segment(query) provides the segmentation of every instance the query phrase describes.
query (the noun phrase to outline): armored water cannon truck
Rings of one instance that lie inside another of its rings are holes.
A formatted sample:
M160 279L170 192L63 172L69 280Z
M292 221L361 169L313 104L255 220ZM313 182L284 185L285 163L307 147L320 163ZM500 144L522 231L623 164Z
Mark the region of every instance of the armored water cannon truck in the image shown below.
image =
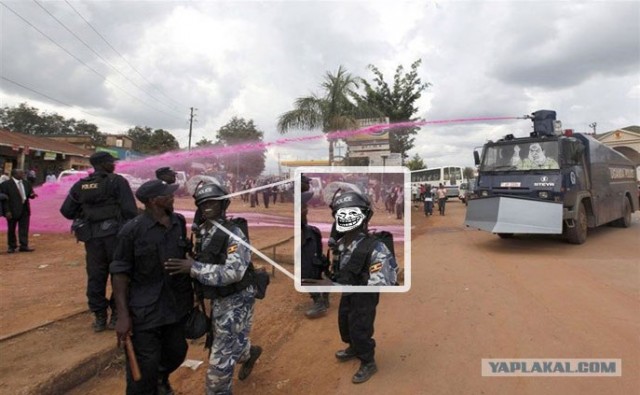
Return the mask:
M563 131L554 111L540 110L526 117L533 120L533 130L528 137L515 137L511 134L495 142L489 141L483 147L481 155L474 150L474 159L479 168L476 191L477 198L469 201L464 225L498 234L502 238L509 238L519 234L562 234L570 244L583 244L587 237L587 229L606 224L610 224L626 228L631 225L631 214L638 209L636 166L622 154L602 144L590 136L570 131Z

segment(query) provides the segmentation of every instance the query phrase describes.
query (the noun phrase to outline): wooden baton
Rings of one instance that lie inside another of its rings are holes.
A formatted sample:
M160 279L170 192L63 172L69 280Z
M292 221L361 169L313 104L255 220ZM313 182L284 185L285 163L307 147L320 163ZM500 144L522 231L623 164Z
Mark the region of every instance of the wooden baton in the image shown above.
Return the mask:
M141 374L139 366L136 357L132 342L128 334L125 339L125 347L127 355L127 358L129 362L129 366L131 371L133 380L138 382L141 378Z

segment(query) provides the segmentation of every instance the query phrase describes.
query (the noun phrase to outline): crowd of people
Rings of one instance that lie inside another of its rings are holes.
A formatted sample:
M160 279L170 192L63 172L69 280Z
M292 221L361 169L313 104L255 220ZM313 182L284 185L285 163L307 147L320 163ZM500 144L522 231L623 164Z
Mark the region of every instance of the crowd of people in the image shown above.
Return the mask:
M63 170L58 167L51 167L41 172L37 166L27 169L19 169L24 172L24 179L29 182L32 187L38 186L44 182L46 183L53 182L57 181L57 176ZM13 177L7 173L2 173L0 176L0 184Z
M250 341L256 293L259 287L253 266L247 229L227 218L226 212L231 202L229 190L216 182L199 185L193 196L197 210L191 230L196 242L188 237L185 217L174 211L174 194L178 188L174 170L166 166L156 170L156 179L145 182L133 193L127 179L115 173L115 160L109 153L99 152L89 158L94 171L73 184L60 208L61 215L72 221L72 229L77 239L84 243L87 275L86 294L89 308L94 315L92 325L94 332L114 330L119 344L131 344L142 376L138 378L127 364L125 391L129 394L173 394L169 377L184 361L188 347L186 329L196 301L208 299L210 327L206 342L211 350L205 385L206 394L231 393L235 366L240 365L238 379L246 380L264 350ZM351 191L337 192L328 208L335 220L331 233L332 262L323 252L322 233L307 221L307 206L312 195L307 178L302 178L302 279L329 285L368 286L397 285L398 266L392 250L369 233L368 224L373 215L376 195ZM377 370L375 359L374 321L379 292L342 293L338 309L338 330L347 347L335 353L338 362L358 358L362 364L352 378L353 383L366 382ZM33 252L28 242L29 200L37 197L23 170L15 169L8 180L0 184L0 207L9 224L8 239L9 252ZM330 306L328 292L310 294L313 304L306 314L309 319L325 316ZM292 183L262 189L265 207L291 191ZM378 198L389 200L395 205L403 203L403 188L397 184L380 190ZM254 179L244 184L250 198L263 186L274 183L275 179L264 179L257 185ZM113 292L107 296L109 279ZM136 199L145 207L138 209Z
M439 215L444 216L445 214L446 203L448 198L447 195L447 189L441 182L438 187L434 188L429 184L421 184L419 187L419 199L423 204L424 212L425 216L432 216L434 206L437 202Z

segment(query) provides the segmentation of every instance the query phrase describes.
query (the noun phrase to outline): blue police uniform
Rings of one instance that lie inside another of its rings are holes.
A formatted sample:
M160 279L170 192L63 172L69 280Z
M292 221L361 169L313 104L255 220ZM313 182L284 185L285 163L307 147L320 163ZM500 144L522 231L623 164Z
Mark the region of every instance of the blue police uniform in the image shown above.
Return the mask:
M243 289L225 296L212 298L212 325L214 335L206 378L206 394L231 394L234 368L237 363L243 363L249 360L250 356L251 344L249 337L253 320L255 285L249 285ZM250 250L235 238L229 237L225 250L226 260L221 264L213 264L195 261L191 269L191 277L195 278L201 284L215 288L228 287L238 283L244 278L246 271L250 270ZM200 250L205 250L215 237L220 237L221 230L214 226L207 230L208 221L199 227L201 242ZM229 230L238 238L247 243L247 238L239 227L231 226Z

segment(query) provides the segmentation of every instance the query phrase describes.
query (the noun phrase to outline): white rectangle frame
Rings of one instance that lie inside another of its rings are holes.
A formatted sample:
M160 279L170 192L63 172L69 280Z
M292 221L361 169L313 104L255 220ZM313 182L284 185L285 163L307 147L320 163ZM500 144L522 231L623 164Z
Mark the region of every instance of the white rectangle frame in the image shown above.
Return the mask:
M305 293L334 292L360 293L371 292L380 292L397 293L408 292L411 287L411 186L409 169L403 166L390 166L346 167L299 167L295 169L294 178L295 183L294 204L294 283L296 291ZM330 285L319 286L303 285L301 281L301 177L302 173L330 173L334 174L357 173L375 173L379 174L402 173L404 177L403 185L404 195L404 270L404 281L402 285L396 286L364 286Z

